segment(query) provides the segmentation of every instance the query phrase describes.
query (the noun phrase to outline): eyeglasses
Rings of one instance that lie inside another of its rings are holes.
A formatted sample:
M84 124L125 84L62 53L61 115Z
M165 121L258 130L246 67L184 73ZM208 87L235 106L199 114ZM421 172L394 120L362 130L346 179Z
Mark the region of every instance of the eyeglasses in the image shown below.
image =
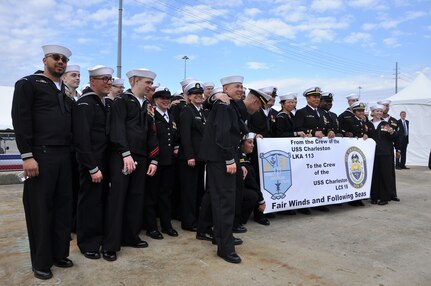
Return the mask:
M104 77L93 77L93 79L97 80L101 80L105 83L111 83L113 82L113 78L112 77L108 77L106 76Z
M49 54L45 56L50 57L56 61L57 61L61 60L63 63L67 63L69 60L70 59L65 56L60 54Z

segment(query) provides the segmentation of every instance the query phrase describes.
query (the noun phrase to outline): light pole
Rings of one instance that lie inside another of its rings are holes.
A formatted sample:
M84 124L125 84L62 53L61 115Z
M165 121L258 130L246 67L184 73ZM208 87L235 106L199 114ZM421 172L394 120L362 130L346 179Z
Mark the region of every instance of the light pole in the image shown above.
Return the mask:
M184 56L182 58L184 61L184 79L186 79L186 71L187 71L186 67L186 63L189 58L190 57Z
M361 95L361 91L362 87L360 86L358 86L359 95L358 93L359 97Z

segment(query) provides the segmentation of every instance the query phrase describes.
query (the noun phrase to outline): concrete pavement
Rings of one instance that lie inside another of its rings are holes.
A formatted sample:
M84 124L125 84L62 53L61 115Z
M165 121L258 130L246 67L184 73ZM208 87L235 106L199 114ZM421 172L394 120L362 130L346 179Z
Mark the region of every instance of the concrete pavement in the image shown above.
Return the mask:
M44 281L34 278L31 269L27 236L22 204L22 184L0 185L0 279L2 285L308 285L374 285L378 286L401 285L431 285L431 217L430 204L431 200L430 183L431 170L424 167L414 167L409 170L397 171L398 194L402 202L393 202L385 206L370 205L368 200L365 207L331 206L329 213L313 212L311 216L300 215L292 216L279 215L271 221L271 226L265 227L250 221L247 225L248 233L236 235L244 240L244 244L236 248L243 261L240 265L229 264L216 256L216 248L211 243L196 240L193 233L182 231L178 222L174 220L174 226L179 232L179 238L166 237L160 241L153 240L142 233L141 237L151 245L145 249L123 248L115 262L108 262L104 260L90 260L83 257L76 246L76 240L71 241L71 258L76 265L70 269L52 268L54 276L51 280Z

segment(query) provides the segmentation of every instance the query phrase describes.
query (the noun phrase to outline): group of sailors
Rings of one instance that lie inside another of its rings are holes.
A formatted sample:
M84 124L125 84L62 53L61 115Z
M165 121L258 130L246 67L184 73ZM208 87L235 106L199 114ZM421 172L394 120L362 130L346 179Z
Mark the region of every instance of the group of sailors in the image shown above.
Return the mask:
M395 174L390 167L397 140L397 124L388 114L389 101L372 107L372 121L365 116L365 106L355 94L348 97L349 108L339 116L330 111L334 95L322 92L317 86L303 92L308 104L297 111L297 93L278 95L276 86L244 90L242 76L228 76L220 79L221 87L194 79L184 79L181 83L182 91L172 94L168 88L154 83L156 73L147 69L132 69L126 73L131 88L124 91L124 80L113 77L114 69L100 65L89 69L89 85L79 94L80 66L67 64L72 52L65 46L47 45L43 47L44 70L22 78L16 82L12 110L12 118L18 147L22 157L25 176L23 199L34 275L40 279L52 278L51 266L70 267L74 264L69 258L70 233L73 226L76 233L78 246L85 258L114 261L122 247L146 248L149 244L139 237L142 230L153 239L163 239L165 235L175 237L179 235L170 221L174 218L179 219L183 230L196 232L196 239L210 241L217 246L217 255L228 262L240 264L241 260L234 247L243 243L242 239L234 237L232 233L244 233L248 229L244 226L252 213L255 221L263 225L270 225L268 217L263 214L266 206L260 189L255 142L255 137L331 137L339 136L365 138L372 137L377 143L371 198L372 203L385 204L390 200L398 200L395 189ZM278 98L282 109L278 112L272 107ZM311 210L301 209L302 213L309 214ZM316 209L327 211L325 206Z

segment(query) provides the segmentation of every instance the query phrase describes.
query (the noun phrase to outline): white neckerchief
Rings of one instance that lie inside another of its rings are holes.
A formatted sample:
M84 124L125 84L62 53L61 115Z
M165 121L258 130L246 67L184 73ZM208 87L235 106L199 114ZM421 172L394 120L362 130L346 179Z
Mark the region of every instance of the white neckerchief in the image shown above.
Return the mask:
M380 121L376 121L378 122L372 121L373 124L376 130L377 130L378 125L382 122Z
M139 101L141 108L144 102L144 98L140 98L134 95L133 96Z
M58 82L54 81L54 83L58 89L59 90L61 90L61 82Z

